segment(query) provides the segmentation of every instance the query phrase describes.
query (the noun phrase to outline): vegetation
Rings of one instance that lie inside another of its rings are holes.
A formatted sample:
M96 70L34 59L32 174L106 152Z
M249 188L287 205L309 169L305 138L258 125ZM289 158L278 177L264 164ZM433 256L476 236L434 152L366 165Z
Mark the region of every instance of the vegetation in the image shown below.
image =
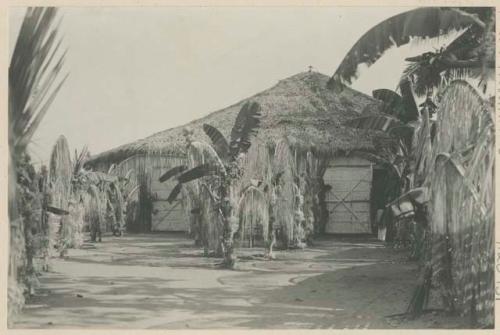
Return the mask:
M373 65L392 45L400 46L422 38L444 37L449 40L443 48L410 58L399 84L399 93L385 89L373 90L373 97L381 102L381 114L370 113L335 124L328 108L316 108L328 101L343 111L346 103L339 96L295 101L295 114L278 114L267 119L266 140L253 138L261 126L261 105L253 100L244 103L238 113L228 141L219 129L205 122L201 127L212 144L194 141L192 130L185 129L187 162L166 171L159 179L160 183L176 180L168 199L171 203L184 193L196 244L203 246L207 256L211 251L222 257L225 268L234 268L237 258L234 251L239 243L254 247L257 228L265 244L267 258L274 258L273 251L276 245L286 248L303 248L314 234L323 231L319 223L327 221L321 199L326 189L320 180L330 159L340 152L363 148L356 153L386 166L394 182L386 190L386 210L398 223L411 224L412 255L423 262L421 278L406 312L413 317L424 313L431 298L431 289L438 288L444 310L469 317L474 325L490 327L493 323L494 291L494 189L494 110L483 96L494 71L494 8L459 8L421 8L397 15L377 25L360 38L343 60L328 85L340 93L356 77L359 64ZM9 323L37 286L39 272L50 270L50 261L57 252L64 258L67 248L79 248L83 242L83 232L89 229L92 242L101 241L104 228L121 237L127 223L138 220L151 223L151 176L144 163L135 171L112 165L106 173L87 170L84 166L90 155L85 147L72 158L66 138L61 135L53 147L49 166L36 171L26 148L65 79L60 75L64 58L55 24L55 8L29 8L26 13L9 66L9 195L10 246L8 303ZM356 134L341 126L383 132L393 137L391 144L375 155L373 148L344 142ZM282 91L304 89L285 81ZM304 116L307 108L314 112L314 117ZM277 103L268 93L268 104ZM281 135L272 127L281 127Z
M410 201L416 206L420 206L417 223L424 226L429 234L422 236L425 247L425 266L422 272L421 282L415 292L407 311L410 316L418 316L424 311L429 301L430 292L433 285L439 289L445 310L470 317L472 325L489 326L493 324L494 285L493 210L493 184L494 148L492 107L469 83L456 79L463 78L475 82L485 93L488 81L494 71L494 38L495 20L493 8L425 8L407 12L384 21L367 32L353 47L341 64L330 81L330 87L340 89L355 76L357 67L360 63L373 64L394 42L397 46L407 43L414 37L438 37L447 32L462 29L459 35L442 49L406 59L411 62L403 74L400 86L402 94L408 81L417 96L426 96L416 123L411 132L412 153L407 160L409 170L415 180L395 202ZM385 119L381 130L398 129L394 112L391 116L378 117ZM369 117L363 122L359 120L350 122L350 126L374 128L374 121L377 117ZM387 102L400 102L403 100L392 93L378 91L378 97ZM413 108L403 107L400 111L408 112L413 115ZM433 112L438 116L435 125L431 119Z
M37 211L44 203L38 205L34 204L41 201L35 196L23 197L23 193L30 194L30 189L36 188L34 179L33 168L26 150L35 132L63 84L66 77L61 77L60 73L64 60L64 54L60 50L60 41L55 21L57 12L55 8L28 8L19 32L9 66L9 206L10 242L8 309L9 323L24 303L24 292L31 292L35 276L31 261L34 248L29 237L35 228L31 226L38 220L31 220ZM19 183L21 177L25 182ZM41 214L42 224L44 219Z
M210 160L187 170L187 166L178 166L171 169L160 177L160 182L165 182L176 175L177 183L169 196L168 201L172 202L179 194L184 184L203 177L212 176L217 177L214 186L201 184L214 205L214 210L222 223L220 244L224 258L224 265L229 268L234 267L235 262L233 237L239 225L238 210L238 191L235 184L241 175L241 169L239 163L242 157L248 150L251 144L251 138L259 126L260 106L256 103L247 103L241 108L231 132L231 139L229 144L222 134L214 127L207 124L203 124L203 130L211 139L213 147L205 147L211 156Z

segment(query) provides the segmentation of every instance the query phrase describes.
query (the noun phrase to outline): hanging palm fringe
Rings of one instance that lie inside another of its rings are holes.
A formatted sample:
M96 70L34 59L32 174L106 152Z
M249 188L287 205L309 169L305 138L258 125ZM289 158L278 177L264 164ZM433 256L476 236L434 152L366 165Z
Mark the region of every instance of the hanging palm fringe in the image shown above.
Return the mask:
M186 195L184 203L185 209L188 213L190 218L193 235L199 239L199 242L204 248L206 255L213 253L220 256L222 253L220 238L222 231L222 223L220 215L215 209L217 208L216 199L213 198L219 184L217 178L212 176L208 176L197 180L191 181L183 191ZM207 143L198 141L190 142L188 138L188 145L186 162L188 170L206 163L217 164L221 164L219 159L213 148Z
M291 149L288 141L284 136L271 151L267 144L255 139L248 151L240 160L241 176L232 183L231 201L238 214L238 227L235 233L239 246L268 245L276 236L279 248L302 247L313 235L315 230L320 231L319 224L322 220L321 202L318 193L322 186L322 177L328 162L328 158L319 158L310 151L300 155ZM208 251L217 253L222 226L221 218L214 209L216 205L213 198L218 186L217 178L205 177L186 184L182 192L185 194L183 204L191 223L191 231L198 245L203 245ZM190 142L187 158L187 169L207 163L219 164L217 155L211 146L203 142ZM269 206L273 198L276 205ZM270 228L271 217L273 222Z
M86 219L90 226L91 238L92 241L100 240L101 238L104 223L104 219L103 198L100 191L96 185L89 185L88 195L89 195L85 213Z
M151 186L151 176L145 163L141 163L143 164L139 164L137 172L137 181L139 186L138 195L137 214L138 218L136 222L137 224L134 230L141 232L150 231L152 222L152 209Z
M326 206L321 196L324 185L323 180L323 176L329 163L329 158L322 155L318 155L308 150L307 152L297 155L295 164L299 178L300 192L304 198L303 208L305 221L305 237L307 241L311 241L314 235L322 231L322 225L324 221L324 211L326 211Z
M494 121L491 109L468 83L456 80L445 89L438 112L436 139L433 146L432 157L427 168L428 177L426 183L430 189L429 218L432 241L427 263L426 272L431 272L433 285L437 287L446 310L470 317L474 324L482 326L493 326L494 288L494 182ZM414 300L422 303L427 300L414 296ZM423 309L411 305L409 310L421 310ZM423 290L419 296L423 297L429 294ZM426 286L430 291L429 280Z
M246 189L242 195L238 205L240 222L238 232L240 246L253 248L257 243L267 241L268 237L269 221L269 217L268 200L265 193L257 187L252 185Z
M237 190L235 194L239 197L237 207L239 210L239 225L237 234L240 246L249 247L266 244L269 238L269 208L270 188L272 177L272 166L271 155L268 148L262 141L255 139L241 163L242 169L242 175L236 183Z
M295 210L294 206L296 193L297 189L294 186L294 167L293 169L294 160L288 142L284 139L277 142L275 149L273 160L273 174L278 179L273 187L276 195L276 203L274 216L276 219L277 241L279 247L286 248L293 243L293 237L294 215Z

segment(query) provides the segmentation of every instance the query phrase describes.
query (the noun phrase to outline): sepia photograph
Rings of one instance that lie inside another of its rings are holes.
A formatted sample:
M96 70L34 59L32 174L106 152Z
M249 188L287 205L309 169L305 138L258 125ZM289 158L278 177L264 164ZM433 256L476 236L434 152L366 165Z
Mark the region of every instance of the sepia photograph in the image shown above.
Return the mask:
M8 329L267 329L495 329L495 282L495 7L239 6L108 6L8 7L8 158L8 244L7 299Z

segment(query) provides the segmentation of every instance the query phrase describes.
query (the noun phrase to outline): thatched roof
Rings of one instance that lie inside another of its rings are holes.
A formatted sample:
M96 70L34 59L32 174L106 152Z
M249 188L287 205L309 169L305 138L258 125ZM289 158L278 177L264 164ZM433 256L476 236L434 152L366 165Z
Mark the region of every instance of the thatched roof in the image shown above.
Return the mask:
M206 123L214 126L222 132L228 138L234 121L242 105L249 100L258 102L262 108L261 125L257 137L271 145L286 135L293 147L300 149L311 149L317 152L333 153L339 150L348 151L358 149L374 150L379 136L371 132L345 127L340 124L345 121L356 117L363 113L378 112L381 104L376 100L360 92L347 88L340 94L327 89L326 84L330 77L316 72L304 72L280 81L273 87L221 110L213 112L202 118L193 121L185 125L165 130L145 138L102 153L93 157L89 162L91 166L100 162L115 163L136 154L149 154L182 155L185 149L183 130L186 126L194 130L194 139L209 141L202 129L202 124Z

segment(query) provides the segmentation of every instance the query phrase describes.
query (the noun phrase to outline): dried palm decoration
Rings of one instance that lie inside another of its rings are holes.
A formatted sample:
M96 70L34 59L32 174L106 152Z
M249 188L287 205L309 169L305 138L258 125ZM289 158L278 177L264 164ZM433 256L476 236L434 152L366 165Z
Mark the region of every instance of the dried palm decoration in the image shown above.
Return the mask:
M430 189L429 218L431 233L431 247L424 276L424 284L415 295L410 306L411 310L417 310L426 305L432 282L438 289L445 309L470 317L472 322L484 326L493 325L494 289L494 182L494 126L492 110L471 85L464 81L455 81L445 88L437 114L437 129L427 176L424 185Z
M56 142L53 148L50 160L49 169L49 177L51 206L67 210L69 206L69 201L72 195L72 187L73 165L67 140L62 134ZM48 225L46 235L51 237L56 235L50 230L55 229L59 232L58 240L54 241L49 238L48 247L51 248L57 244L62 254L66 248L70 246L74 231L73 223L68 216L62 216L60 220L60 229L56 224Z
M296 210L296 196L298 196L298 188L295 183L295 157L287 140L284 136L275 146L273 161L273 174L276 180L273 187L276 195L276 203L274 216L276 220L275 225L279 231L277 237L283 247L287 247L293 244L294 234L294 214Z

